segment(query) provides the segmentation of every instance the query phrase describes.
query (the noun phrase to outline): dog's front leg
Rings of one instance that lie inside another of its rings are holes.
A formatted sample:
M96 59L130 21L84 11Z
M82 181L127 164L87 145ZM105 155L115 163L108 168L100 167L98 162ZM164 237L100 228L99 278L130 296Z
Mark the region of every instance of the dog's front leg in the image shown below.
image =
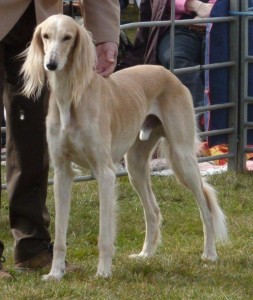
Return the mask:
M55 209L55 239L52 265L50 273L48 275L44 275L42 279L45 280L60 280L64 274L65 268L66 244L66 239L70 208L71 196L71 188L72 184L73 174L70 163L66 163L65 165L55 169L54 182Z
M98 245L99 251L99 260L97 272L97 276L106 277L110 277L111 273L112 258L114 254L115 225L115 174L113 170L109 167L96 173L97 176L99 191L100 206L99 237Z

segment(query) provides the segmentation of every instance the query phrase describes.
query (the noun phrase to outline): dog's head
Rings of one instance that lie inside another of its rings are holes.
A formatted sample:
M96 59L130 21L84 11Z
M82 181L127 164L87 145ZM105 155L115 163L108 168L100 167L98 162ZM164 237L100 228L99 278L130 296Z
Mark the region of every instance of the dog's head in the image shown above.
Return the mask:
M79 34L80 34L78 26L68 17L62 16L53 16L49 18L41 25L37 29L36 33L41 41L43 45L44 57L44 66L45 70L50 71L59 71L63 69L76 43Z
M88 49L95 47L91 42L91 38L88 33L86 29L77 24L73 19L67 16L63 15L55 15L46 19L42 24L38 26L35 32L35 38L40 39L43 45L44 57L44 66L45 70L53 71L57 71L62 70L65 66L67 62L73 63L73 57L78 60L78 58L84 57ZM89 61L93 61L94 65L94 57L90 57L91 53L89 53Z
M57 15L53 15L36 27L31 43L31 44L25 53L25 61L21 71L23 75L25 84L24 85L23 93L27 96L33 95L38 96L41 92L42 87L45 81L45 72L54 72L67 71L70 80L77 83L77 85L80 80L83 87L90 82L96 62L96 55L95 48L90 33L83 27L70 17L61 14Z

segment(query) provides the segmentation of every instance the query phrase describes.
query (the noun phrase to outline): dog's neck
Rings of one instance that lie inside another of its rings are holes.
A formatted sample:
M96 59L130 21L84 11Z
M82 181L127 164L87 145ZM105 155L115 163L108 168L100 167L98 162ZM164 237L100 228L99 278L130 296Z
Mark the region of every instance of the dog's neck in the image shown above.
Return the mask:
M48 70L47 75L49 86L51 91L57 94L62 95L66 98L69 98L66 96L71 93L71 89L69 89L69 78L67 73L63 71L49 71Z
M70 119L71 113L72 97L71 88L69 83L68 76L66 72L60 71L56 72L48 72L47 77L48 75L48 81L51 91L53 97L52 101L56 101L55 102L59 110L61 126L63 130L67 128L69 126L71 118Z

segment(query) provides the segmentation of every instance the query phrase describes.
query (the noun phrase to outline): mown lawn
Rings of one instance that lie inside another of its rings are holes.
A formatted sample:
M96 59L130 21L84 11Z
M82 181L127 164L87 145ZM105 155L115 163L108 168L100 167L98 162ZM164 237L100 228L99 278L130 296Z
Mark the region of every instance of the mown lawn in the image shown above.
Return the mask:
M163 242L153 258L145 260L133 260L128 258L129 254L135 253L141 250L145 229L141 204L132 189L126 177L118 179L118 231L116 243L117 250L113 265L113 277L108 280L95 278L96 268L98 257L97 245L98 223L98 210L97 185L95 181L75 183L73 191L72 208L68 236L68 249L67 260L82 267L77 273L66 274L61 282L41 282L41 275L46 273L46 270L34 272L17 272L13 267L12 255L13 251L13 240L10 233L8 222L8 205L5 192L3 194L1 226L1 236L4 240L6 245L5 255L7 260L5 265L15 279L9 282L2 281L0 285L0 299L236 299L253 299L253 270L252 247L253 218L252 173L238 174L229 172L224 174L212 176L209 180L218 190L221 205L226 213L229 225L230 241L227 245L218 245L219 260L215 263L203 263L200 259L203 243L202 227L197 206L191 194L177 183L173 177L153 177L152 182L163 216L162 228ZM48 205L52 216L51 230L53 236L54 216L52 187L49 187Z

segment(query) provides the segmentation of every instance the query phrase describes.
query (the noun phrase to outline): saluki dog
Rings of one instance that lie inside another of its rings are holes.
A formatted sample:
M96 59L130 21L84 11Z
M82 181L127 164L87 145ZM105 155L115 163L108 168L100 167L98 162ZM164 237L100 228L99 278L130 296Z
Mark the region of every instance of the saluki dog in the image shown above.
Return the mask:
M72 18L62 15L53 15L36 27L31 44L24 54L25 60L21 71L24 81L24 87L22 93L28 97L38 97L45 83L49 86L51 93L46 124L50 156L54 167L54 188L56 215L54 252L51 270L48 275L43 276L44 280L53 279L60 280L64 274L66 250L66 239L70 207L73 176L72 163L92 169L98 183L100 208L98 246L99 252L97 276L106 277L110 276L114 251L115 229L115 195L116 165L124 156L131 183L141 199L144 209L146 229L145 240L141 252L132 257L149 257L153 255L160 240L160 211L151 187L150 178L150 161L152 154L158 143L163 145L168 160L178 180L193 193L197 201L203 222L204 244L202 259L215 261L217 257L215 244L216 238L224 241L227 237L226 219L217 201L215 190L201 178L198 166L196 152L196 128L193 104L190 92L171 72L160 66L143 65L129 68L115 73L106 79L96 73L95 68L97 61L95 49L91 36L85 28L77 24Z

